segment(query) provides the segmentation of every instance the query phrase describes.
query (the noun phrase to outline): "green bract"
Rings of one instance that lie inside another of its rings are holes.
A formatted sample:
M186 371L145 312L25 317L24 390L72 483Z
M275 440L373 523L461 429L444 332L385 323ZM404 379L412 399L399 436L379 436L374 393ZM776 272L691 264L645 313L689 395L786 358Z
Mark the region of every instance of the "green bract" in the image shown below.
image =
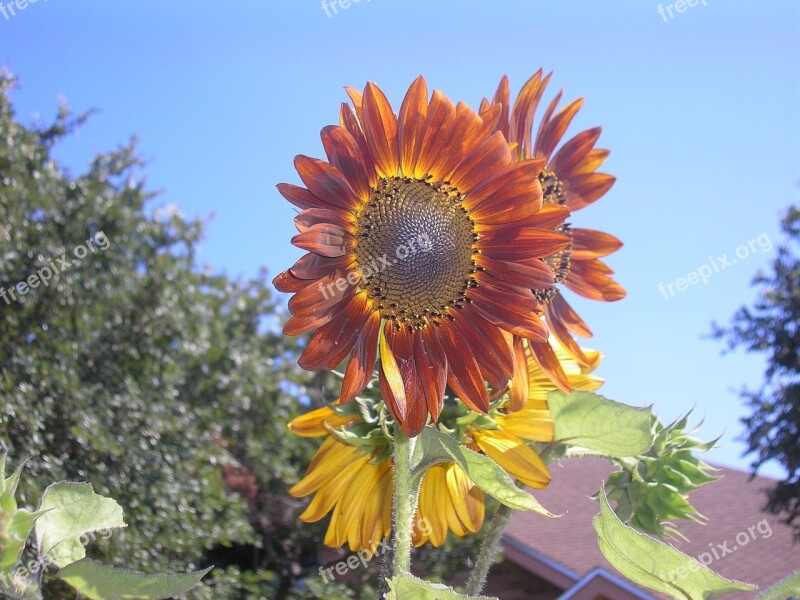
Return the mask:
M616 512L622 521L643 531L662 537L666 535L681 535L670 520L679 519L701 522L705 518L687 501L686 496L701 486L718 478L711 474L715 469L697 458L693 453L708 451L717 441L703 442L692 436L697 430L686 431L689 414L664 427L655 417L652 421L653 441L651 449L640 456L615 460L621 470L611 475L606 485L609 499L617 502Z

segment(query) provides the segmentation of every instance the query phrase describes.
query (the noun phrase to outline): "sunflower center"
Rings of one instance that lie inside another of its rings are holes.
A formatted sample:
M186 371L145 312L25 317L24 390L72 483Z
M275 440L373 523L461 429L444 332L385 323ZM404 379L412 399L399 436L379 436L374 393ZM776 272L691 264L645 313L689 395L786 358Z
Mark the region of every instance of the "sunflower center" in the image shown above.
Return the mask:
M473 245L477 238L472 220L462 204L463 197L455 187L446 183L433 183L417 179L393 177L380 179L371 193L371 197L357 216L356 232L358 240L355 251L357 265L362 277L362 286L377 303L383 317L414 329L421 329L431 322L438 324L442 316L452 318L449 309L460 307L466 300L466 291L475 284L476 265Z
M562 182L556 177L555 173L547 169L543 169L539 176L539 180L542 187L544 203L562 205L566 204L567 199L563 189ZM568 247L543 259L553 272L555 284L563 284L567 279L571 265L572 242ZM553 300L559 291L555 285L548 288L533 290L535 296L540 303L545 304ZM569 223L564 223L554 230L572 237L572 231Z

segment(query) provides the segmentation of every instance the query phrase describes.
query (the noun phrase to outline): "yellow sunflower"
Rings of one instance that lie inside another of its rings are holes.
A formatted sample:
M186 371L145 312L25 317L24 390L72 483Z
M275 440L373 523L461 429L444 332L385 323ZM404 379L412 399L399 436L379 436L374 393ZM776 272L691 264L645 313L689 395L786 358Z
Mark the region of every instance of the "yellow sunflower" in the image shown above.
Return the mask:
M283 183L277 187L284 197L302 210L294 220L299 232L291 242L309 252L274 281L277 290L293 293L288 305L292 315L283 330L290 335L314 332L298 363L307 370L334 369L347 358L340 402L349 402L367 386L377 359L380 388L388 409L409 436L417 435L429 420L439 418L446 384L473 410L485 413L489 408L488 382L493 389L504 390L515 372L511 335L542 343L548 335L539 317L544 312L533 291L553 285L553 275L541 260L569 247L570 237L555 230L569 212L565 206L543 208L539 175L545 162L542 158L514 161L504 135L496 129L501 110L498 105L479 115L463 103L455 105L437 90L429 100L425 80L420 77L410 86L397 117L379 87L368 83L363 94L349 89L356 111L343 104L339 126L325 127L321 134L328 161L298 156L294 163L306 188Z
M531 139L536 112L551 75L544 76L540 69L522 88L512 109L510 103L508 77L503 77L491 103L484 99L481 105L481 114L488 114L499 107L501 111L498 127L514 150L515 160L544 159L547 165L538 176L543 188L543 198L546 206L565 206L574 212L596 201L610 189L616 179L612 175L596 172L609 154L609 150L594 148L602 129L597 127L579 133L556 149L582 104L583 98L574 100L556 112L563 92L558 93L548 106L539 124L537 136ZM613 272L601 259L622 247L620 240L609 234L589 229L573 228L568 224L561 224L555 229L571 237L571 245L548 256L545 260L555 274L555 284L535 291L535 296L545 307L545 320L551 332L575 358L585 365L590 364L572 335L591 337L591 330L563 297L561 285L590 300L615 301L625 297L625 290L612 278ZM549 344L533 340L529 347L550 377L563 389L567 389L566 378Z
M390 534L393 479L392 459L383 451L390 445L387 439L358 446L345 443L334 433L334 429L355 426L364 440L379 432L381 425L364 423L358 411L340 414L340 407L323 407L298 417L288 425L294 433L306 437L326 437L316 453L304 478L289 491L294 497L315 496L300 518L306 522L315 522L332 513L324 543L332 548L348 544L352 551L375 552L378 544ZM485 453L521 483L537 489L545 488L550 480L549 470L529 442L552 442L554 426L547 404L547 393L556 388L535 360L529 359L529 398L520 411L509 411L510 403L502 403L487 415L480 415L458 406L450 422L445 423L471 449ZM423 477L414 525L413 543L418 546L428 542L437 547L443 544L449 531L460 537L479 531L483 525L485 506L484 494L457 464L441 463L430 468ZM571 386L578 390L594 391L602 385L603 380L591 374L601 358L599 352L583 349L595 366L584 367L568 354L553 340L555 351Z
M289 424L290 430L304 437L327 437L309 465L306 476L289 491L294 497L302 497L314 494L314 498L299 518L306 522L317 522L331 512L331 520L323 543L330 547L341 547L346 543L352 551L365 551L371 555L390 533L393 484L393 467L391 457L378 461L372 459L376 452L344 443L331 433L332 428L362 422L358 415L340 415L327 406L298 417ZM484 516L484 495L457 465L449 463L433 466L426 472L421 485L417 512L414 522L413 541L417 547L429 541L435 546L443 545L448 529L461 536L480 531Z

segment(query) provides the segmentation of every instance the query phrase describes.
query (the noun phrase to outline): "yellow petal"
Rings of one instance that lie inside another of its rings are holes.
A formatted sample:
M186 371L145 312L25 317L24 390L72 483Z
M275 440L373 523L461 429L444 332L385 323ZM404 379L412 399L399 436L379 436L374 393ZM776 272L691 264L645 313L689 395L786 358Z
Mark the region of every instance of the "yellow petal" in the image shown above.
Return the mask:
M538 455L519 438L501 430L491 430L479 431L473 431L473 436L480 449L520 482L531 487L541 489L547 486L551 478L547 467Z
M378 482L387 469L389 460L376 465L367 462L362 466L345 493L343 501L342 520L346 525L348 533L348 543L352 551L356 551L370 547L376 540L370 539L373 534L372 527L369 532L364 529L364 512L369 498L373 497ZM380 516L380 506L375 506L371 508L375 513L372 518L366 521L374 522Z
M363 455L359 449L342 443L335 438L329 437L323 443L316 453L309 466L306 476L289 490L290 494L295 497L302 497L310 494L319 489L322 485L331 480L346 466Z
M533 409L526 409L494 418L502 430L526 440L540 442L549 442L553 440L554 434L554 426L551 414L549 410Z
M452 463L447 470L447 483L454 509L465 529L470 532L478 532L482 526L484 517L484 494L467 476L461 467Z
M387 460L382 463L385 467L371 494L366 499L361 518L362 537L368 542L362 550L367 550L370 558L378 547L381 540L389 535L391 528L391 510L393 487L393 471L391 461ZM359 548L350 548L356 552Z
M366 463L369 457L365 457L351 463L345 468L337 471L332 478L320 487L309 505L299 518L305 522L315 522L325 517L337 504L342 502L351 486L351 483Z
M360 419L355 415L339 415L326 406L301 415L294 419L289 423L288 428L294 433L302 437L322 437L329 434L329 428L336 428L344 426Z
M446 464L436 464L425 473L422 483L419 496L419 518L415 523L415 528L419 529L426 536L436 548L444 543L448 530L446 507L450 500L446 480Z

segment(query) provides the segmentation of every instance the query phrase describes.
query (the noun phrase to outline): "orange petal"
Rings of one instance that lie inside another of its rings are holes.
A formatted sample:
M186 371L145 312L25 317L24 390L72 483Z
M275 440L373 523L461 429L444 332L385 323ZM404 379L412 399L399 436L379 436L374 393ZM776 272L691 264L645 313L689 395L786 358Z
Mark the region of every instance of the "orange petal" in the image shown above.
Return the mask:
M311 332L321 327L329 322L332 318L335 311L331 310L309 315L297 316L293 316L288 319L284 325L283 330L284 335L291 336L295 336Z
M602 130L599 126L582 132L578 134L565 143L554 156L550 162L550 169L555 172L557 177L562 181L570 179L580 167L583 161L585 160L599 138Z
M345 128L337 126L327 126L322 129L321 137L329 162L344 175L350 186L363 203L368 201L370 196L370 186L369 179L361 151L356 140Z
M350 86L345 86L345 90L354 106L359 121L363 123L364 119L363 110L363 96L361 92L357 89Z
M306 253L289 269L292 275L300 279L309 280L316 280L331 274L336 270L345 271L351 270L354 265L355 256L351 254L332 258L318 255L313 253Z
M291 240L292 244L298 247L326 257L338 257L346 255L356 244L355 238L341 227L328 223L319 223L310 227L306 230L294 236Z
M507 286L493 285L483 280L480 286L469 291L469 296L474 300L473 306L486 320L511 333L532 340L546 340L548 335L545 327L537 313L541 310L531 291Z
M569 209L565 206L550 204L544 204L538 212L525 217L519 220L508 223L501 222L493 223L476 222L476 231L480 234L484 234L497 231L505 228L512 227L516 229L528 229L532 228L541 229L553 229L564 223L566 218L570 215Z
M431 174L440 179L447 180L451 179L454 171L461 162L478 146L483 143L491 132L491 127L483 122L485 121L467 105L460 101L456 107L456 115L452 127L452 135L447 146L447 151L440 154L439 158L431 168Z
M475 246L492 258L499 260L514 261L530 257L546 257L569 247L571 241L569 237L559 232L539 229L516 228L511 227L489 232L481 237Z
M530 342L529 347L535 359L543 371L554 384L560 389L569 393L572 389L567 377L558 359L549 342Z
M414 334L392 322L387 322L384 328L384 336L390 355L395 361L403 390L400 396L395 392L394 385L389 379L391 373L387 372L385 378L381 379L382 388L385 392L384 396L391 413L397 418L406 434L410 437L417 436L427 423L428 413L425 395L422 391L422 387L414 354Z
M434 422L438 420L441 411L447 379L447 360L436 336L431 332L432 327L429 326L416 333L414 353L422 387L429 413Z
M616 180L614 176L602 173L589 173L575 176L568 182L567 199L567 204L573 212L587 206L601 197L612 187Z
M508 140L509 134L510 97L508 76L503 75L493 98L492 105L501 105L501 113L499 119L498 128L502 133L504 138Z
M586 323L580 317L569 304L560 292L553 299L548 306L550 315L564 323L567 328L574 334L584 337L592 337L593 333Z
M528 398L529 382L529 375L527 361L527 357L523 338L515 335L513 340L514 362L514 374L512 381L510 398L512 411L517 411L523 408Z
M401 168L404 175L408 176L414 173L415 166L418 160L421 148L425 122L428 110L428 92L424 78L420 76L411 85L402 103L398 120L398 133L401 157Z
M572 229L573 239L573 247L571 251L572 258L578 260L584 260L597 258L609 255L622 247L622 242L614 236L607 233L594 230L579 228Z
M618 301L626 296L625 290L611 278L613 271L599 259L586 261L584 260L572 262L569 275L566 282L568 288L587 298L600 301Z
M342 362L352 349L361 331L371 312L371 306L364 291L352 296L346 304L341 307L340 311L331 321L315 332L305 349L298 359L298 364L304 369L311 371L323 368L332 369Z
M388 101L382 91L374 84L368 82L363 97L363 130L378 173L385 177L393 177L398 175L399 165L398 131L396 118Z
M511 155L506 140L500 132L495 132L487 141L475 149L455 168L451 181L461 193L468 194L472 191L490 175L498 172L511 163Z
M361 205L361 201L351 187L349 183L339 171L327 162L302 155L295 157L295 166L303 182L311 193L329 204L344 210L357 210Z
M458 330L449 323L445 322L442 326L432 329L438 339L445 354L448 358L448 383L455 393L468 407L478 412L487 413L489 406L488 393L478 364L475 358L468 350L468 345Z
M339 403L344 404L350 401L366 387L372 376L377 354L378 335L380 324L380 313L376 311L369 315L363 329L360 334L347 365L341 390Z
M328 209L335 208L335 205L317 197L305 188L291 184L281 183L276 186L280 194L291 203L302 210L312 208L319 208Z
M310 283L307 281L296 277L288 270L281 273L274 278L272 283L279 292L290 293L294 293L306 288Z
M452 102L438 90L434 90L430 101L423 131L423 137L413 177L421 179L428 175L433 166L447 150L450 139L453 134L452 124L455 119L456 109Z
M562 138L574 117L582 105L584 99L578 98L561 109L551 121L547 122L537 139L537 156L550 156Z
M584 365L588 365L589 361L574 338L572 336L567 328L565 323L560 319L558 313L551 306L554 302L550 302L545 308L547 323L551 332L566 350L579 362Z
M477 261L479 265L485 268L486 277L494 280L499 284L504 282L517 287L536 289L548 288L554 284L554 277L552 272L546 264L540 260L530 261L525 264L520 263L494 260L486 255L479 255Z
M529 215L538 212L542 207L542 191L538 176L544 165L543 159L533 159L516 162L501 170L498 175L490 178L481 183L469 194L464 198L464 204L470 211L475 211L476 216L482 221L492 222L488 218L492 211L510 210L517 204L527 207ZM505 203L512 206L503 206L503 199L507 199Z
M340 120L341 126L345 128L355 140L361 152L362 158L368 178L368 182L370 186L375 186L377 179L377 175L373 160L365 136L358 119L349 105L342 103L340 111Z
M452 325L457 327L467 343L466 349L475 357L485 378L496 390L506 387L514 372L514 366L512 354L509 345L498 327L482 318L475 310L467 306L461 312Z
M313 283L306 280L300 280L305 286L296 292L289 300L288 307L292 314L298 316L305 316L318 314L327 310L339 302L346 296L348 291L352 294L352 288L346 286L342 287L335 284L347 281L342 276L342 272L336 271Z
M610 153L608 149L601 149L595 148L590 151L584 159L581 164L577 166L572 176L576 175L590 173L596 171L605 161Z
M523 86L514 105L511 117L509 140L520 144L524 156L529 157L532 153L531 132L536 110L551 77L552 72L542 79L543 70L539 69Z
M298 213L294 220L295 226L300 233L317 224L324 223L331 223L345 230L349 233L352 233L354 219L351 213L329 208L309 208Z

